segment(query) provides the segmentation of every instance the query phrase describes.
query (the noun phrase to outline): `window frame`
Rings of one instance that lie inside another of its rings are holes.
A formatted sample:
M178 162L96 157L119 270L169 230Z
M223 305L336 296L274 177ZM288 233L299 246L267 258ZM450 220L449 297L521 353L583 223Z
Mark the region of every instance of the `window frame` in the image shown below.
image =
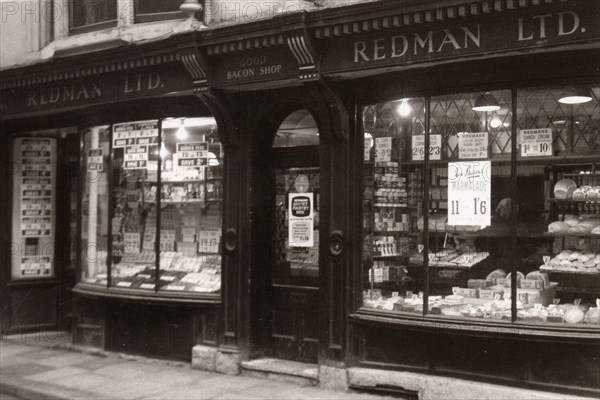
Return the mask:
M408 323L421 324L443 324L449 327L466 330L489 330L491 326L499 330L524 329L528 332L539 335L556 334L563 332L574 332L595 337L597 326L583 323L578 324L526 321L522 321L517 318L516 307L517 298L516 294L517 272L523 270L523 265L519 260L510 271L512 283L511 310L511 320L486 319L429 314L428 298L431 294L429 281L431 270L428 259L429 247L427 242L423 251L424 265L423 314L392 311L368 307L363 305L363 291L369 289L365 284L363 263L357 263L358 268L357 290L354 297L355 311L349 317L359 320L367 321L384 319L388 322L398 324ZM568 80L547 81L529 85L499 85L492 83L484 87L454 87L434 92L416 89L405 92L399 90L384 96L370 96L357 102L357 109L362 110L357 115L362 116L362 111L366 107L381 103L389 102L403 98L422 98L425 102L425 110L426 132L430 130L432 97L475 92L479 89L486 91L510 91L510 104L511 120L509 152L508 157L500 157L490 151L488 158L491 162L511 168L511 185L516 184L518 167L531 164L542 164L557 165L574 162L600 165L592 150L578 153L566 151L550 156L530 159L521 157L518 145L519 117L518 103L520 91L547 90L557 89L580 84L596 88L600 86L600 81L592 79L570 79ZM358 227L358 236L361 240L359 260L364 258L365 228L363 224L364 212L364 176L365 162L364 157L359 157L360 185ZM458 160L443 155L441 160L430 160L427 150L423 161L402 161L404 165L418 165L427 171L432 165L441 166ZM357 131L361 137L354 142L361 148L357 154L363 155L365 126L362 118L358 123L361 128ZM422 201L428 201L430 193L430 184L428 174L426 175ZM428 242L430 231L426 219L423 231L424 236L423 240ZM517 233L516 214L510 225L511 232ZM425 140L425 149L429 144L429 134ZM511 187L511 195L516 191Z
M79 0L72 0L68 2L69 6L68 10L69 14L68 33L70 35L75 35L97 31L109 28L117 27L119 16L119 0L111 0L115 2L116 12L115 18L90 24L79 26L74 26L74 11L75 3Z
M160 256L161 196L157 196L156 203L157 211L156 215L155 258L154 270L156 275L154 289L126 288L115 286L112 278L113 266L112 260L113 242L112 220L114 217L114 191L115 187L113 166L115 158L113 144L113 128L115 124L121 123L136 122L142 119L134 119L125 121L112 121L108 124L109 134L109 152L106 156L108 168L107 172L108 208L107 216L108 220L106 271L106 284L85 282L82 278L83 269L81 249L78 259L77 283L74 291L84 294L91 293L104 297L139 299L154 301L169 301L200 303L210 302L215 303L220 302L222 292L223 276L221 271L221 287L215 292L176 291L166 290L159 285L160 265ZM80 186L78 219L79 225L83 226L83 190L86 176L83 172L80 176ZM221 259L221 269L223 265L223 241L224 195L222 195L220 224L221 234L218 254ZM81 151L80 160L84 159L87 149L85 145L85 135L86 129L79 129L79 138ZM163 182L162 173L162 158L158 156L157 187L158 194L162 189ZM163 136L163 127L164 117L153 118L158 121L158 142L161 143ZM224 182L226 178L221 174L221 190L225 190ZM223 161L225 149L219 137L222 155L221 159ZM78 247L82 248L81 231L78 238ZM193 114L185 118L192 118L197 116Z
M185 19L185 15L181 10L176 11L172 11L152 13L141 13L139 10L139 2L143 0L134 0L134 23L141 23L161 21L170 20L181 19Z

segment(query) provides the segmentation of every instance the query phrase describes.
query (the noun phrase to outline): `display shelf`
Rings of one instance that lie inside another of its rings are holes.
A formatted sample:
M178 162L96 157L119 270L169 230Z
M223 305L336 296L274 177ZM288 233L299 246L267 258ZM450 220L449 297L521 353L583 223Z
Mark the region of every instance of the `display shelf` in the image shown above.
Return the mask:
M199 179L178 180L168 180L162 179L161 182L162 184L169 183L179 184L192 183L200 183L205 182L205 180ZM145 184L157 184L157 180L147 180L142 182Z
M415 236L420 234L420 232L399 231L385 231L373 230L373 235L376 236L395 235L395 234L402 235L411 236Z
M600 205L600 200L596 199L565 199L549 198L548 201L552 203L565 204L587 204Z
M542 272L545 272L555 274L567 274L571 275L590 276L600 276L600 272L591 272L580 270L568 270L564 269L548 268L544 266L542 266L538 269Z
M600 239L600 234L586 233L553 233L545 232L542 237L563 238L573 237L586 238L591 238Z
M375 260L382 260L394 258L404 257L407 255L399 254L395 254L393 255L374 255L373 258Z
M161 200L161 205L168 204L198 204L205 203L205 201L203 200L184 200L180 201L166 200ZM146 201L146 203L152 204L156 204L158 202L156 201Z
M564 172L563 177L583 178L594 177L600 178L600 172L596 172L587 174L573 173L565 173Z

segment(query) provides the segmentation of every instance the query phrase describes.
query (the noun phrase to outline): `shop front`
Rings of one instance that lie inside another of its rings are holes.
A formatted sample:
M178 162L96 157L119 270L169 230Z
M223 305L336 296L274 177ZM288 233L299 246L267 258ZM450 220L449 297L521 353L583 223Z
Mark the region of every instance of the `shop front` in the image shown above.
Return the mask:
M229 344L239 348L242 360L266 357L318 362L323 380L346 375L350 387L374 389L373 380L359 377L364 368L399 372L392 381L379 380L379 390L424 392L414 376L455 377L522 387L597 395L599 387L598 258L598 163L600 159L598 62L599 56L598 5L580 1L548 2L481 1L464 4L400 6L392 2L374 2L292 18L207 34L200 48L211 68L209 95L231 113L247 175L245 194L250 207L239 227L246 241L238 284L241 302L228 313L237 312L240 332ZM304 216L297 216L297 198L309 205Z
M80 172L76 190L74 262L76 266L74 341L117 350L189 360L197 367L238 374L241 362L268 357L319 364L321 385L424 394L446 377L597 396L600 389L599 257L600 59L599 5L583 1L540 2L502 0L405 5L384 1L282 16L267 21L203 30L146 52L174 54L164 64L130 63L132 55L118 54L134 75L110 67L98 76L63 78L65 84L14 81L16 97L4 107L20 107L5 118L2 151L12 154L18 146L47 146L23 141L75 135ZM35 280L8 279L7 271L29 271L7 256L3 282L9 293L47 283L38 273ZM3 222L28 234L10 212L23 197L10 177L12 208L3 209ZM26 246L55 238L23 238ZM52 134L39 134L41 128L66 129ZM65 221L51 213L58 226ZM47 154L46 147L30 150Z
M117 50L49 62L2 73L2 138L4 179L2 224L10 228L2 241L11 245L3 248L2 329L4 334L38 330L72 330L74 344L187 360L196 343L217 344L221 278L220 233L223 210L223 167L224 151L215 120L203 102L193 94L193 78L182 59L191 59L185 44L169 41L126 50Z

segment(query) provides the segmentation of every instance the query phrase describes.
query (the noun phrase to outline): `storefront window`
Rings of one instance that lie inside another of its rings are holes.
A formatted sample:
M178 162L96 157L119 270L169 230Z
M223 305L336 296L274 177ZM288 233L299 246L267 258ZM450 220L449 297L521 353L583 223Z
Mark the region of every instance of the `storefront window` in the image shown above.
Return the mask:
M363 213L364 250L363 263L364 303L366 307L423 314L424 278L422 256L424 250L423 239L423 215L427 206L423 205L424 171L418 165L424 156L423 147L419 147L425 132L425 104L423 98L413 98L366 106L363 112L364 130L364 190ZM436 201L445 201L438 197ZM440 153L439 146L436 151Z
M364 307L474 319L577 324L598 323L600 260L600 126L599 89L597 85L587 89L575 88L517 90L517 126L513 128L513 93L509 90L437 96L427 99L430 114L425 116L425 100L402 99L365 107L363 111L364 145ZM517 175L511 176L511 137L517 137ZM425 151L426 120L429 124L429 150ZM514 305L518 311L515 316L511 310ZM513 299L513 281L517 285Z
M109 158L109 139L108 130L93 128L83 136L88 172L84 192L83 245L84 253L82 282L101 284L123 289L160 290L179 292L214 293L220 291L221 275L220 248L223 192L222 175L223 152L213 118L169 118L162 120L135 121L112 125L112 153ZM109 269L110 281L107 276L107 265Z
M85 177L82 182L82 216L81 243L82 253L81 258L82 272L81 281L94 284L107 285L107 262L109 231L108 204L109 194L108 190L110 135L109 127L103 127L93 127L85 130L82 136L83 146L82 163L85 167Z
M599 327L598 305L600 297L600 172L600 110L599 106L600 88L596 86L576 89L566 87L553 89L518 90L520 160L518 167L518 216L521 226L528 227L519 234L518 310L518 320L530 323L550 323ZM569 158L550 162L541 161L531 165L532 161L545 158L552 155L563 155ZM578 93L580 98L568 97Z
M444 150L441 164L430 158L432 166L428 172L430 184L429 233L429 313L448 316L469 317L511 320L510 289L506 287L506 276L512 269L510 230L510 167L494 160L505 160L511 149L511 113L510 91L481 92L431 97L431 142L441 141ZM447 201L441 204L433 202L438 195L438 190ZM438 134L442 139L432 139Z
M219 290L221 279L220 270L221 264L220 247L222 212L222 150L213 119L172 119L163 121L161 156L162 160L161 181L161 202L159 283L160 289L171 291L215 292Z

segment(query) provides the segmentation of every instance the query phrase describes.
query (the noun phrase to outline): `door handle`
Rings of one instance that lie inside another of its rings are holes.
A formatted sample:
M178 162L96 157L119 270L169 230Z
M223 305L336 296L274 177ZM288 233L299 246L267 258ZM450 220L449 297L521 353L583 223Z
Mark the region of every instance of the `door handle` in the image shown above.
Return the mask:
M343 253L345 245L345 240L344 236L342 232L338 230L331 232L329 239L329 251L331 255L335 257L339 257Z
M237 249L238 239L238 235L236 229L232 228L230 228L226 230L224 237L225 250L229 253L233 253Z

